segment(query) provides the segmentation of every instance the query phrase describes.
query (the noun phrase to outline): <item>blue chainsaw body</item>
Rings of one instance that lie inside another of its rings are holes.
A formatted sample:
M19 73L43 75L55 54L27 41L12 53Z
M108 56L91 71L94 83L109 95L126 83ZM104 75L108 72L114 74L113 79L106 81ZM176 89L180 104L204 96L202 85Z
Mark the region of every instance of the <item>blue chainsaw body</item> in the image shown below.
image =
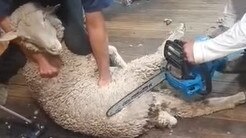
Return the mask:
M165 78L166 80L169 84L170 85L176 90L179 92L181 92L183 96L187 97L191 97L196 94L198 93L202 93L204 90L204 86L202 78L199 74L196 75L194 79L186 80L181 80L176 78L169 72L168 71L165 75Z
M212 90L212 79L214 75L215 71L220 71L224 68L226 61L227 63L227 58L223 58L208 62L196 65L191 65L184 60L183 51L182 45L185 44L178 40L174 40L176 41L167 41L165 46L164 55L167 61L167 65L165 75L165 79L169 85L173 88L174 88L174 91L181 95L185 100L193 100L199 98L201 98L209 94ZM173 70L178 70L180 75L176 75L173 71Z
M180 79L175 77L171 72L167 71L165 74L165 79L168 83L170 86L174 88L176 92L180 93L185 99L189 100L190 99L194 99L197 95L201 96L200 95L205 96L211 92L212 88L212 82L211 82L214 75L215 71L220 71L224 66L227 60L225 59L220 59L207 63L202 64L204 65L196 65L190 73L191 78L189 79Z

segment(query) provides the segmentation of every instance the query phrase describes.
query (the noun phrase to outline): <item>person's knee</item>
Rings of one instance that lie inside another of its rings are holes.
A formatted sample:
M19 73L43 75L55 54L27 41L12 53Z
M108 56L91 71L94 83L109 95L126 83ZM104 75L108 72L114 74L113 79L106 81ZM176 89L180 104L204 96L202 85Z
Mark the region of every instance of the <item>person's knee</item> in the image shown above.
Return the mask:
M66 44L68 48L72 53L80 55L87 55L91 53L91 49L89 47L84 44L72 42L66 42Z
M24 67L24 66L26 63L26 58L24 54L21 51L18 46L12 45L7 48L7 49L0 58L0 75L1 73L0 79L0 83L7 83L10 79L12 77L15 75L16 75L20 68Z
M19 46L14 45L10 45L4 53L3 52L2 59L4 60L8 63L12 65L13 66L15 66L15 68L20 68L24 67L25 63L26 65L26 60L27 60L24 54L19 47Z
M56 14L58 15L58 16L62 21L65 26L70 24L74 22L76 22L80 24L83 24L84 18L84 13L82 9L83 6L82 5L81 1L71 0L62 0L61 2L61 6L59 10L58 10Z
M91 48L88 35L87 34L81 25L77 25L73 24L74 25L67 26L65 30L65 34L64 39L65 37L65 42L67 46L70 51L76 54L83 55L87 55L91 53Z

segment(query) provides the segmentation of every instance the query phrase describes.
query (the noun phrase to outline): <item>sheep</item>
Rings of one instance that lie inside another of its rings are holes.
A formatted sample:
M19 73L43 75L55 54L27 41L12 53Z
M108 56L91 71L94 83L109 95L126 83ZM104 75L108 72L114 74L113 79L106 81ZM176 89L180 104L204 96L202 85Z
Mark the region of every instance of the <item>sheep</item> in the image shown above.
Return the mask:
M136 137L146 132L153 127L170 127L177 124L177 119L174 117L192 117L210 114L217 111L232 108L239 104L245 103L246 97L244 91L237 94L225 97L210 98L200 101L189 103L175 97L169 89L162 89L158 92L150 92L138 98L119 113L111 117L106 117L106 112L110 107L127 94L146 81L162 67L166 62L163 57L163 49L165 44L165 40L162 45L158 48L157 52L142 57L134 60L126 64L113 46L110 56L119 67L114 69L111 73L112 75L112 81L107 88L101 88L97 85L98 71L94 57L91 54L86 56L77 55L72 53L64 46L59 54L63 62L59 75L53 79L41 78L39 75L36 64L30 61L25 66L22 72L26 80L27 85L31 89L33 97L38 101L46 113L58 124L66 129L85 134L102 137ZM167 40L181 39L185 32L185 26L182 24L174 30ZM21 12L31 6L37 10L45 9L30 3L24 5L15 11ZM34 50L40 49L34 41L30 49ZM43 52L54 53L49 51L46 47L42 47ZM30 24L25 27L32 27ZM8 36L8 38L13 38L17 36L12 37ZM29 14L34 16L36 14Z

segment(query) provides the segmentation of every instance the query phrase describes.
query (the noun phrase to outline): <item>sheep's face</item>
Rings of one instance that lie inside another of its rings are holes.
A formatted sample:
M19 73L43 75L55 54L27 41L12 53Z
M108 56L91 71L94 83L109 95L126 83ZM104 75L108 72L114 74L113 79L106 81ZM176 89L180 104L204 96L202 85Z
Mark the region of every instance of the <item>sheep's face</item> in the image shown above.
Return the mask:
M5 35L1 36L0 41L9 41L14 39L18 37L21 38L22 42L23 42L23 46L27 46L25 47L30 50L41 51L47 52L53 55L58 55L62 50L62 46L58 38L57 37L57 32L56 28L52 25L48 18L49 16L52 12L41 10L35 10L37 11L29 12L30 13L24 15L18 20L16 25L15 27L16 31L7 33Z
M57 37L57 31L47 18L47 14L43 11L41 10L39 10L28 14L23 18L20 20L17 26L17 33L19 37L23 38L24 41L32 44L36 46L36 48L37 48L42 51L45 51L51 54L56 55L60 53L62 49L62 46L60 42Z

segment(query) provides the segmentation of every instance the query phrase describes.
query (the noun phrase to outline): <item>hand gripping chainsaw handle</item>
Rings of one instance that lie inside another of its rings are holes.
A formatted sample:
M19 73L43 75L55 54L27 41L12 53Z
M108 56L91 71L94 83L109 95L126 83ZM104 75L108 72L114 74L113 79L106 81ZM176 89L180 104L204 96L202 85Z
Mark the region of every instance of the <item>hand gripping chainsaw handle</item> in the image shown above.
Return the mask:
M168 71L172 71L174 73L180 73L175 75L178 75L180 79L185 79L188 75L188 65L186 61L184 59L183 47L184 43L183 42L179 40L175 40L173 41L167 40L166 43L164 50L164 57L166 58L167 64L166 69L167 67ZM179 70L171 70L173 69L177 69ZM174 71L178 71L179 72L174 72Z
M225 64L225 60L223 59L216 60L209 62L197 65L192 65L188 63L188 62L184 60L184 55L183 48L184 42L183 42L179 40L175 40L173 41L167 40L164 50L164 56L167 62L165 69L166 69L165 77L169 85L172 87L187 100L192 100L203 97L208 94L212 91L212 78L216 70L221 69L224 64Z

